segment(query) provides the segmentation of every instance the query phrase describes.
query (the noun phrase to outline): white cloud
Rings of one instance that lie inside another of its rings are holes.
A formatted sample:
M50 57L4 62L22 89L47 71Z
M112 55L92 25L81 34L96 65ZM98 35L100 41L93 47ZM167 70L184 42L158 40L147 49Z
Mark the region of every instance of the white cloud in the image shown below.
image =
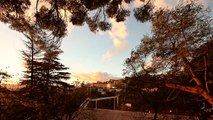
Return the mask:
M112 79L119 79L119 78L112 75L108 73L104 72L91 72L89 73L72 73L72 77L74 77L74 79L78 79L80 81L93 82L102 81L100 82L106 81Z
M110 19L111 25L112 23L112 28L108 33L111 38L113 42L114 49L108 51L102 56L102 60L106 60L112 58L114 56L119 54L128 48L128 43L126 39L128 35L128 34L125 22L116 22L116 20L114 19Z

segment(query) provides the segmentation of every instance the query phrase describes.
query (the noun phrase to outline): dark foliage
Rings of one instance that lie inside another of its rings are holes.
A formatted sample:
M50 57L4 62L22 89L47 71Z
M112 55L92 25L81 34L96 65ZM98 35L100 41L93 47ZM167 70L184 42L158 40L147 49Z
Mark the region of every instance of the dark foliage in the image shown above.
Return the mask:
M51 34L56 37L61 38L65 36L67 31L67 25L69 21L74 25L82 26L86 22L93 33L99 30L105 31L110 29L111 25L108 21L109 18L115 18L117 22L125 21L126 17L130 16L130 11L123 8L121 4L124 2L129 4L134 0L77 0L79 1L73 0L36 0L36 4L31 4L31 0L1 0L0 5L0 21L5 23L9 23L11 28L21 32L25 32L29 26L34 25L38 25L40 29L47 30ZM140 8L135 9L135 15L138 20L144 22L150 18L153 7L152 2L143 0L146 4ZM36 8L32 11L28 11L31 6L33 6ZM51 5L49 7L42 5L43 3ZM33 13L29 17L27 11ZM68 22L67 17L69 20Z
M147 4L138 8L135 8L134 11L134 15L137 20L141 22L145 22L151 19L152 17L153 12L152 12L154 8L153 4L151 3L147 3Z
M13 92L8 90L2 94L2 90L0 93L0 98L1 96L0 103L1 103L0 116L1 120L8 120L21 119L19 120L26 119L34 120L49 119L61 119L65 117L67 118L65 119L71 119L72 114L77 110L79 106L86 98L86 89L82 88L77 89L73 90L72 91L67 89L65 90L66 92L61 92L64 91L62 88L60 88L53 87L49 90L50 100L49 98L51 104L44 104L37 100L38 101L27 99L24 95L25 92L26 94L26 88L23 88L19 90Z

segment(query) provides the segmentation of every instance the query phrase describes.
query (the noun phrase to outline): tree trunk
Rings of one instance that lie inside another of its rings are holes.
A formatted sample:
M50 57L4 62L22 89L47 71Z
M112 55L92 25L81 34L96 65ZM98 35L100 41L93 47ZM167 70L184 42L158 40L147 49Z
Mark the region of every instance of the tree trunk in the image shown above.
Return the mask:
M175 84L170 84L166 83L165 85L166 87L178 89L184 91L191 93L200 95L206 99L212 106L213 104L213 96L212 96L206 91L202 88L198 86L192 87L186 86Z

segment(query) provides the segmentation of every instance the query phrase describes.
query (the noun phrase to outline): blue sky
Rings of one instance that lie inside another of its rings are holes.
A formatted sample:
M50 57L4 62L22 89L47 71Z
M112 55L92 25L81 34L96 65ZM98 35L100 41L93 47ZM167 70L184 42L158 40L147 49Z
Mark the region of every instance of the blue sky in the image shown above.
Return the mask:
M131 50L135 48L135 46L139 44L141 39L144 35L149 34L151 30L151 26L148 22L144 23L137 22L132 14L125 22L117 23L112 20L109 21L112 23L112 30L105 32L94 33L90 31L86 25L79 27L74 26L69 26L67 36L63 39L61 49L65 52L60 55L61 61L64 65L70 68L69 71L72 74L71 77L73 79L68 81L71 82L74 80L81 80L93 82L98 81L105 81L111 79L115 79L123 77L122 74L123 64L125 59L130 56ZM22 62L20 50L26 49L25 48L22 41L26 39L22 34L12 30L6 25L0 22L0 53L1 57L0 62L0 69L3 69L14 75L13 81L17 82L21 75L21 71L24 70ZM155 4L159 7L163 7L167 6L170 7L174 6L177 2L177 0L156 0ZM213 0L198 0L202 3L206 5L211 5L208 7L213 7ZM139 0L135 0L137 1L130 6L123 5L126 7L138 6L140 5Z
M112 29L115 30L120 29L125 26L125 29L121 30L120 35L112 35L111 31L104 32L98 33L93 33L89 31L88 27L82 27L74 28L69 34L62 42L62 49L65 52L60 56L65 65L70 65L70 69L73 74L73 77L77 77L82 76L77 79L86 79L85 77L83 78L82 75L87 73L89 75L87 76L97 74L95 75L100 76L96 78L104 77L108 76L114 78L118 77L122 77L122 70L124 67L122 66L125 59L130 55L130 51L138 44L139 44L140 40L144 34L150 33L150 25L147 23L143 24L138 22L136 22L134 18L130 17L125 23L119 23L117 26L118 28L113 27ZM99 80L102 81L102 79Z

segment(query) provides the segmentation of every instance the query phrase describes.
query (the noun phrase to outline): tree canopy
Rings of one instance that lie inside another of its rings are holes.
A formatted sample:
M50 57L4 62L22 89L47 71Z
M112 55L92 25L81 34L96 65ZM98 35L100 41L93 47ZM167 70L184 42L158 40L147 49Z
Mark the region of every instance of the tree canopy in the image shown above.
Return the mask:
M37 29L42 29L47 31L57 37L61 38L65 36L67 31L67 26L70 21L74 25L82 26L85 22L93 33L99 30L104 31L108 30L112 27L108 19L111 18L115 18L117 22L124 21L130 14L130 10L124 8L121 4L125 3L129 4L135 0L0 0L0 21L9 24L11 28L21 32L25 32L35 24L40 28ZM146 4L134 10L136 18L140 21L144 22L150 19L151 14L153 9L153 0L140 0Z
M35 37L34 37L37 33L32 34L29 35L25 34L25 35L28 40L24 42L27 48L27 49L22 51L24 63L26 69L24 72L24 77L21 82L23 84L30 90L29 94L31 98L36 94L40 94L42 95L38 97L40 98L44 97L46 102L50 98L47 98L49 90L51 86L58 86L60 83L63 87L63 83L64 84L62 80L66 80L70 78L70 73L64 71L68 69L68 67L66 67L61 63L58 61L60 60L58 56L63 52L60 48L60 44L58 44L47 39L39 39L39 40Z
M167 81L165 85L168 87L178 89L192 93L198 94L205 98L209 103L213 104L213 98L210 91L208 86L212 80L212 72L211 68L212 62L212 53L210 52L212 49L213 32L212 19L210 18L208 9L204 9L204 6L195 3L195 2L191 2L186 4L180 4L173 9L168 10L162 8L154 12L150 20L152 27L152 32L150 36L144 36L141 41L140 45L137 46L135 50L132 51L130 58L126 58L125 64L126 68L124 73L129 73L135 75L147 72L151 74L159 74L166 77ZM178 76L181 78L186 75L190 77L183 77L184 79L180 80L174 79L174 76Z

